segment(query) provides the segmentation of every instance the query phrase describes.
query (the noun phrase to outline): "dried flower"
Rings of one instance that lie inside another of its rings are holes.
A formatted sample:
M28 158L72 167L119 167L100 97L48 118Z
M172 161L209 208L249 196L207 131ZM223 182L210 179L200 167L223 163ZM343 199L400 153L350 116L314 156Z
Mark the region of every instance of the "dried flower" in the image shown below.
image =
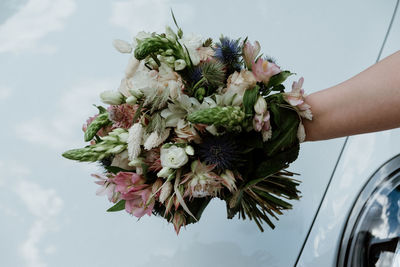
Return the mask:
M132 125L134 116L139 106L135 105L131 105L126 103L125 104L119 105L113 105L108 108L109 116L108 116L110 120L111 120L113 124L113 128L118 128L129 129Z
M141 123L136 123L129 129L128 133L129 133L127 142L128 146L128 150L129 160L132 161L136 159L140 154L141 150L140 145L141 145L144 131Z

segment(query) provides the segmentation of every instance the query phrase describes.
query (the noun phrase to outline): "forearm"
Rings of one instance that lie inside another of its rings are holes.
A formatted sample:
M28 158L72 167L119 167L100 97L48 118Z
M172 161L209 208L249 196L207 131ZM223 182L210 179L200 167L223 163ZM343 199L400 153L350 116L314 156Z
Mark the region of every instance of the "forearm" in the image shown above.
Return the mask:
M400 51L374 65L350 79L342 83L327 89L311 94L306 97L306 102L311 105L314 120L310 121L303 120L306 132L306 141L312 141L329 139L357 134L377 131L400 127Z

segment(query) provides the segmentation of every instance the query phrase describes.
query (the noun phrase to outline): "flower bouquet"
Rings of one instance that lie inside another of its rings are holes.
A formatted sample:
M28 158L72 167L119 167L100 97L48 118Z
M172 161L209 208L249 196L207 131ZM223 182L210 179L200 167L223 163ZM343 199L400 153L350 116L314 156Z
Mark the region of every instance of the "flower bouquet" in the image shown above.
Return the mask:
M227 216L253 220L263 232L263 222L274 228L271 218L276 218L284 210L292 208L286 200L299 199L298 181L293 178L294 173L285 169L298 157L299 145L305 138L302 118L312 120L311 107L304 102L303 79L293 83L292 92L285 92L283 82L293 73L280 69L273 59L260 55L260 45L257 41L252 44L247 39L239 40L222 37L216 42L194 34L184 34L173 16L177 29L175 33L169 26L163 34L140 32L131 44L118 39L113 44L120 53L132 53L123 78L118 90L102 92L100 98L108 107L97 106L98 114L88 119L83 128L85 141L90 142L87 147L66 151L62 156L72 160L100 163L104 170L102 174L94 174L100 187L97 194L106 194L113 205L108 211L124 210L138 218L153 214L164 218L173 224L178 234L181 227L199 221L202 213L212 198L218 198L226 202Z

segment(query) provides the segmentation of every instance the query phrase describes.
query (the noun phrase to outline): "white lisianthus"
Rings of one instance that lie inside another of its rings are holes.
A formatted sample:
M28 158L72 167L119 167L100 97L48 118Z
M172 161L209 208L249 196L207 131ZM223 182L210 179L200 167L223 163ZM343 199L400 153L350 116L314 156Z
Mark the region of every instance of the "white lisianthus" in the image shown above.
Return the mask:
M131 53L132 51L132 45L127 42L119 39L115 39L113 42L113 46L121 53Z
M174 145L173 145L168 148L161 148L160 154L161 164L164 167L176 169L181 167L187 163L188 161L188 156L184 148L178 147Z
M109 91L105 91L100 94L100 97L103 103L113 105L118 105L123 103L124 101L124 97L120 92L116 91L108 90Z
M193 65L198 65L200 62L201 58L198 49L203 46L201 45L203 44L202 37L203 36L191 33L190 34L184 35L182 39L179 40L187 49Z
M175 99L181 94L182 88L182 84L179 82L174 80L170 80L169 82L168 80L168 87L170 94L171 99Z

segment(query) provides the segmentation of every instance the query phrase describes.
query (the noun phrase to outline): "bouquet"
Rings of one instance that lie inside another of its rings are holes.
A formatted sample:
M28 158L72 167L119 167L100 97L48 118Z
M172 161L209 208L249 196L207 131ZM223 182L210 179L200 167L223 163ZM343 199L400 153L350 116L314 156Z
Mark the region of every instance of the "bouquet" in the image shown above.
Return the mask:
M103 170L102 174L93 174L100 186L97 194L106 194L113 205L108 211L118 211L123 210L139 218L146 214L160 216L173 223L177 235L181 227L199 221L202 213L212 198L218 198L226 202L227 216L253 220L262 231L264 222L274 229L273 219L292 206L286 200L299 199L298 181L292 178L296 174L285 169L298 157L299 143L306 138L302 119L312 119L310 107L304 101L303 78L293 84L291 92L285 92L284 82L292 73L279 67L272 58L260 55L260 45L256 40L253 44L246 39L233 39L223 36L217 41L194 34L184 34L172 16L178 31L174 32L169 26L162 34L141 32L135 36L133 43L115 39L114 46L119 52L131 54L125 73L118 90L102 92L100 98L108 107L97 106L98 114L88 119L83 128L85 141L90 142L87 147L67 151L62 155L66 158L85 162L99 162Z

